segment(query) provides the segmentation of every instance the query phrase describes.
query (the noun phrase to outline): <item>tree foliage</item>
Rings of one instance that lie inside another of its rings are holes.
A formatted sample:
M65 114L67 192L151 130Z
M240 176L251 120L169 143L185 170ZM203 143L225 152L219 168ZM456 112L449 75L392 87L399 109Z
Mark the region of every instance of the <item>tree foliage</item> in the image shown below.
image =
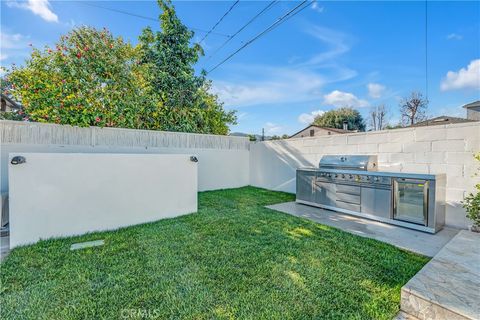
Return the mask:
M171 2L159 0L159 5L162 10L160 17L161 30L155 33L148 27L143 30L139 44L141 63L148 69L148 80L150 84L150 93L156 104L161 106L160 126L169 131L181 131L228 134L228 124L236 124L236 119L234 112L228 112L224 110L216 95L212 95L209 91L211 84L206 78L203 71L200 75L196 75L193 66L203 54L202 48L197 44L190 45L194 33L184 26L177 16Z
M191 45L190 42L193 36L193 32L187 29L177 17L173 8L170 4L164 1L159 1L159 5L162 9L162 13L159 18L161 23L161 31L154 33L150 27L145 28L139 38L139 44L141 55L141 62L149 67L149 71L151 76L150 80L153 90L157 93L159 93L158 97L162 104L168 107L188 106L192 107L199 103L200 98L197 92L202 86L205 81L204 76L196 76L193 66L204 52L198 44Z
M480 232L480 182L475 185L476 193L469 193L465 198L463 202L463 206L467 212L467 216L473 223L472 229L475 231ZM475 159L480 162L480 153L475 155Z
M140 37L139 45L135 47L114 36L107 30L99 30L89 27L80 27L61 37L53 49L46 46L44 50L33 49L30 57L22 68L14 66L7 70L8 78L2 81L2 87L8 86L4 92L12 96L24 105L23 118L33 121L50 122L82 126L104 126L204 133L227 134L229 130L228 125L235 124L236 118L233 111L228 112L224 110L216 95L209 93L211 84L202 73L200 76L195 75L194 65L203 52L200 46L190 44L193 34L179 20L172 5L165 1L158 1L162 11L160 18L162 31L155 33L147 27Z
M413 91L410 95L402 99L400 103L400 111L403 125L408 126L426 120L426 112L428 105L428 100L424 98L421 92Z
M135 49L120 38L115 38L106 30L99 31L88 27L80 27L61 37L54 49L47 47L43 50L33 48L30 59L26 60L26 66L18 68L14 65L8 72L8 79L12 96L24 106L24 111L27 118L33 121L46 122L84 126L94 125L105 126L116 126L134 128L141 127L141 119L142 109L147 100L145 96L142 84L137 80L140 76L139 68L135 59Z
M360 113L356 110L347 106L342 108L336 109L328 111L323 114L318 116L314 118L313 124L318 126L325 127L343 129L343 123L347 122L349 130L365 131L366 126L363 118Z
M389 124L387 119L388 111L387 107L383 104L380 105L372 107L369 113L371 129L375 131L382 130L383 130L387 128Z

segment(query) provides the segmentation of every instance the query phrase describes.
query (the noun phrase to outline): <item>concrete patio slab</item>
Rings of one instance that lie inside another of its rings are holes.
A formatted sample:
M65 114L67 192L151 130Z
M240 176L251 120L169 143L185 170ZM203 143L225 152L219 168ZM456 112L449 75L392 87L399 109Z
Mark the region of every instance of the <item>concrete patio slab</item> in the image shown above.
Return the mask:
M451 320L462 319L480 319L480 234L462 230L428 263L401 289L401 310L420 319L447 319Z
M417 318L402 311L400 311L393 320L421 320Z
M371 220L352 216L328 210L326 210L292 202L287 202L268 206L267 208L275 210L311 220L319 223L337 228L361 236L371 238L394 245L401 248L431 257L437 254L443 246L447 244L460 230L452 228L445 228L437 233L433 234L422 232Z

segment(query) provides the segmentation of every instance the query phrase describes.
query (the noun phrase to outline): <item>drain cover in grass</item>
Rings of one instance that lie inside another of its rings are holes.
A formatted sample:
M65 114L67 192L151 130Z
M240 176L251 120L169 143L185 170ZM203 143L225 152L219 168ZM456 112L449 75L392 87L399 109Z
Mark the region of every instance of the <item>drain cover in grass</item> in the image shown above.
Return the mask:
M72 244L70 248L70 250L75 250L87 248L93 247L100 246L104 245L104 240L94 240L96 241L91 241L79 243Z

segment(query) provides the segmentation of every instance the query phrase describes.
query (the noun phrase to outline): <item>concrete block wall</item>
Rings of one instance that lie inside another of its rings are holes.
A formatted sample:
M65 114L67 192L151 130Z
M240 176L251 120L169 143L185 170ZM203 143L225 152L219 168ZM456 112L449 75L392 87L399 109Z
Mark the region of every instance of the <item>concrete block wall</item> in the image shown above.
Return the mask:
M413 173L445 173L447 177L446 188L446 225L464 228L468 226L469 222L465 217L465 212L461 205L464 196L473 191L476 183L480 183L480 176L474 176L479 166L473 157L476 152L480 152L480 122L389 130L373 132L347 134L331 136L293 139L263 142L252 144L250 148L250 183L255 186L263 187L268 189L295 192L295 170L300 167L311 166L317 166L322 155L329 154L371 154L378 155L379 171L393 171Z

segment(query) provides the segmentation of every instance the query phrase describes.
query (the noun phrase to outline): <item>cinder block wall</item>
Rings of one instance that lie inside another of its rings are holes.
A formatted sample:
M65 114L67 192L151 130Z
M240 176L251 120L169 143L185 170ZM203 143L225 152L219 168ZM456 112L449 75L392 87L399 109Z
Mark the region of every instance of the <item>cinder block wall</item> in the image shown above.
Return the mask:
M417 173L443 173L447 174L446 191L446 224L452 226L466 228L469 223L465 217L465 212L461 205L461 201L467 193L473 191L476 183L480 183L480 176L474 176L479 165L473 158L473 154L480 151L480 122L389 130L373 132L292 139L263 142L252 144L250 148L250 183L255 186L276 190L295 192L295 170L300 167L311 166L317 166L322 154L372 154L378 156L379 171L387 171Z

